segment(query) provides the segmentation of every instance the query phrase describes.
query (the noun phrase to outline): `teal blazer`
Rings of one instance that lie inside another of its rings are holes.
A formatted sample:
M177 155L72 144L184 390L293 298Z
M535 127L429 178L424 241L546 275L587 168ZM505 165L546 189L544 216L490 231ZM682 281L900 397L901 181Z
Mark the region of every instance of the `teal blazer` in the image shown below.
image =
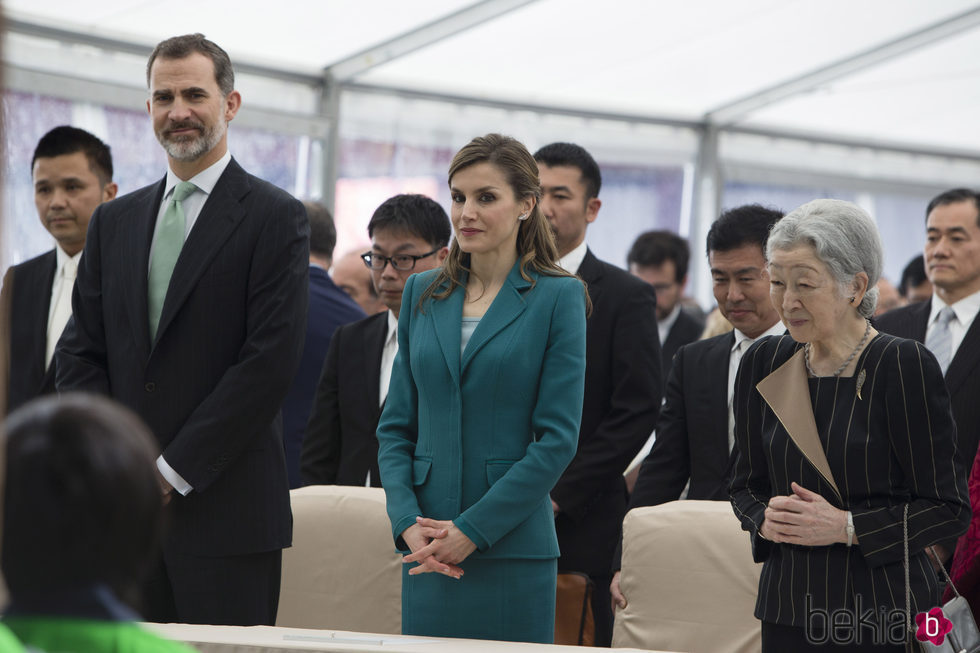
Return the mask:
M380 473L397 550L409 552L400 535L419 516L452 521L478 546L474 556L489 558L556 558L559 553L549 492L575 454L583 404L586 336L585 289L577 278L530 274L535 284L523 279L517 262L461 354L461 323L465 283L444 300L427 300L420 311L418 299L435 277L437 270L410 276L405 286L398 330L399 351L395 359L386 404L377 430Z

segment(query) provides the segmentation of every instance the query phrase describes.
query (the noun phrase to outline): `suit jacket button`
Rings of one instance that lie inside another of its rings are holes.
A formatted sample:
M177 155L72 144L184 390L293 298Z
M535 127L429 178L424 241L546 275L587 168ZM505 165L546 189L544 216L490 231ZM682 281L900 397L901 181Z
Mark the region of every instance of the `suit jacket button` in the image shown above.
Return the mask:
M149 393L151 393L155 391L155 383L151 382L149 382L145 384L145 391Z

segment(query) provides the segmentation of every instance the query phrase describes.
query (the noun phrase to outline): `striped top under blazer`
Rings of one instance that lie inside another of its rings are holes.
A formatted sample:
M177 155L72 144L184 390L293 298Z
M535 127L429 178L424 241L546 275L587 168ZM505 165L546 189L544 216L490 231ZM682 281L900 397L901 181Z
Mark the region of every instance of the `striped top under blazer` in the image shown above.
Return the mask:
M754 560L764 562L755 614L762 621L804 627L807 608L855 610L859 594L861 610L904 609L903 506L909 504L908 524L913 615L939 604L939 583L923 549L963 533L972 518L963 463L955 445L955 429L941 370L931 353L919 342L878 334L861 353L854 376L807 379L801 345L788 336L763 338L749 349L741 362L734 393L735 433L734 471L730 490L732 503L744 529L750 532ZM859 544L849 548L844 544L816 547L772 543L757 535L770 497L791 494L792 481L820 494L834 506L851 511ZM806 421L806 401L811 401L817 430L837 491L793 441ZM772 373L783 397L764 399L756 385Z

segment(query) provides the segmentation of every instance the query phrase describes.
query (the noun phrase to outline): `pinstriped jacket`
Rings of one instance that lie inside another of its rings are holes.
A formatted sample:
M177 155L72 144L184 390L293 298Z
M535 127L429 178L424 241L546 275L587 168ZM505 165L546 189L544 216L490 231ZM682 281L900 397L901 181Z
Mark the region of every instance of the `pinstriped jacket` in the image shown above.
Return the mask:
M903 507L909 505L910 582L913 614L939 604L939 584L924 551L929 545L961 535L969 524L971 512L962 457L957 450L949 399L938 364L923 344L879 333L862 352L854 377L808 379L796 396L766 400L756 385L771 374L786 374L800 360L793 357L802 347L789 336L765 338L752 346L742 359L734 394L735 432L734 468L730 491L734 511L751 537L754 560L764 562L755 613L759 620L804 627L808 609L838 610L904 610ZM858 544L850 548L843 544L816 547L771 543L758 535L770 497L791 494L791 481L820 494L837 508L852 511ZM812 403L817 435L826 455L831 479L825 477L795 443L796 419Z

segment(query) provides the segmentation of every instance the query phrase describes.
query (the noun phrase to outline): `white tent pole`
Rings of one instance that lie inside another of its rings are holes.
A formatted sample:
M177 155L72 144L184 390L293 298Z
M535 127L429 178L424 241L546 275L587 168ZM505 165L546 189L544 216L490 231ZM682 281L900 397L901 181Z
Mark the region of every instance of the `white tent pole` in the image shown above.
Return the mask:
M509 12L535 2L537 0L484 0L415 28L333 63L326 68L326 74L331 80L347 81L368 70L430 45L468 29L485 23Z
M691 294L703 306L712 306L712 295L704 244L711 225L720 213L722 193L724 184L719 157L719 132L717 127L709 125L700 132L697 158L694 171L693 196L689 237L691 256L689 271L691 279Z
M708 111L704 117L706 122L723 126L727 126L742 120L756 110L863 70L888 61L974 28L980 25L980 7L975 7L957 15L903 35L892 40L756 92Z

